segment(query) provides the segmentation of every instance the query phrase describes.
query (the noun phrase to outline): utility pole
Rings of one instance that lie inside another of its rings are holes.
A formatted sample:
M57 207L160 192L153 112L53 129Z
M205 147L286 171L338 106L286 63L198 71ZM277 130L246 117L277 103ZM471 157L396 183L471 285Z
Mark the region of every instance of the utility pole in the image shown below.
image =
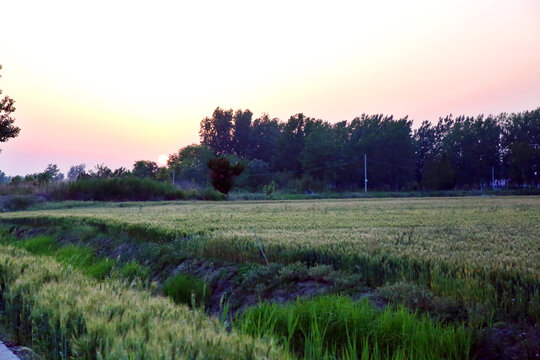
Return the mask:
M175 183L175 169L173 166L172 179L172 184L174 187Z
M364 157L364 167L365 183L365 192L367 192L367 181L368 183L367 176L367 154L365 154Z

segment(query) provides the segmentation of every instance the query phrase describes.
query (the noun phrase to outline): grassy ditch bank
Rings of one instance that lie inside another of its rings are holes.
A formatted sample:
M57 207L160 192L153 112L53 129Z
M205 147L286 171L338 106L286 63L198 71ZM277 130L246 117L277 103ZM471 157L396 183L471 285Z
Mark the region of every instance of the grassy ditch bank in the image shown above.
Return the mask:
M17 248L0 244L0 251L5 258L0 266L0 284L3 290L0 306L17 341L30 345L47 358L55 359L68 357L117 359L122 358L205 358L216 359L239 358L271 358L282 349L296 357L310 359L407 359L414 358L435 359L441 358L456 359L468 358L470 346L474 331L459 324L446 325L402 307L377 310L367 300L355 304L350 298L339 296L327 296L280 305L263 303L235 316L231 322L232 333L226 334L221 324L205 317L200 310L190 311L183 307L176 308L171 303L144 290L135 284L110 279L119 277L125 279L141 270L134 261L124 264L119 271L111 271L113 259L97 258L89 248L72 245L60 246L48 236L39 235L17 242ZM192 284L183 282L175 286L192 288ZM224 354L221 346L230 347ZM179 327L183 327L183 332L178 333ZM33 253L31 256L21 247Z
M273 342L258 340L234 332L228 332L217 320L208 318L202 312L175 305L168 299L154 296L148 291L131 288L125 283L113 280L100 281L83 275L71 266L64 265L47 256L36 256L18 248L6 245L0 245L2 257L0 264L0 284L2 291L0 299L0 308L16 341L30 346L47 359L79 358L84 359L244 359L288 358Z

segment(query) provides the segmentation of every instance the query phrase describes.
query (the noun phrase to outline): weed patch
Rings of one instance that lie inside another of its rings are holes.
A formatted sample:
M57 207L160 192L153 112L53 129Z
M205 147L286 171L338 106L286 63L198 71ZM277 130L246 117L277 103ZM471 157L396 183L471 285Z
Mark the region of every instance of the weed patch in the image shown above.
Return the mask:
M426 315L419 315L402 307L380 311L372 307L366 299L356 304L350 298L338 296L324 296L308 300L300 300L292 304L280 305L263 303L248 310L234 321L233 327L258 338L271 337L278 339L284 346L300 356L311 359L326 359L335 358L352 359L365 358L374 359L403 358L434 359L463 359L468 358L473 333L462 325L450 326L443 326Z
M204 306L208 301L211 295L211 288L206 282L190 275L179 274L171 277L164 282L163 287L163 293L167 296L174 300L175 303L190 305L194 307L199 306Z

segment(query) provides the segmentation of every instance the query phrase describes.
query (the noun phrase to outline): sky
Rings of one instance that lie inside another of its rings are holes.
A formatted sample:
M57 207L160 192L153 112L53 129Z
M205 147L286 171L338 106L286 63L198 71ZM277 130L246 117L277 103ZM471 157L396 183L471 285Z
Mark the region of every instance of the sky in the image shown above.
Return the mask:
M9 175L25 174L43 171L49 163L56 163L64 173L74 164L86 163L88 169L102 163L114 169L121 166L131 168L136 160L158 160L159 156L175 153L182 147L199 141L198 132L200 121L216 108L250 109L256 118L265 112L284 121L293 114L300 113L332 122L351 119L364 113L380 113L407 116L418 126L423 120L434 121L450 113L471 115L530 110L540 107L540 0L481 0L279 1L142 1L104 0L84 1L62 0L0 0L0 62L3 66L0 89L16 101L15 123L22 129L18 137L0 145L0 170Z

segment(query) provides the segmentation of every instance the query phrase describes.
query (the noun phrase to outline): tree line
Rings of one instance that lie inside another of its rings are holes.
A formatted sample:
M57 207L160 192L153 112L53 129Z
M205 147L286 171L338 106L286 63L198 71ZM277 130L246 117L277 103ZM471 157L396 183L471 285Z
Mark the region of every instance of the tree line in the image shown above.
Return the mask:
M214 184L228 172L236 176L236 186L251 191L274 188L275 184L282 189L297 191L346 191L363 189L366 172L370 190L421 190L482 189L492 186L519 188L540 186L540 109L509 114L469 116L446 116L433 123L425 121L415 130L409 117L395 118L389 114L362 115L351 120L332 123L298 113L284 122L265 114L255 120L250 110L228 110L217 107L211 117L205 117L200 124L200 143L187 146L169 156L168 167L160 167L153 161L140 160L135 162L132 169L121 168L113 170L102 164L87 172L84 164L72 166L67 175L68 180L113 178L130 176L165 181L173 181L187 187L205 187ZM0 171L0 183L44 185L52 181L62 181L64 177L55 164L49 164L43 172L10 178ZM0 100L0 143L17 136L20 130L14 123L14 100L7 96ZM232 183L226 178L219 187L231 188ZM215 158L228 160L215 162ZM232 164L230 168L223 165Z
M364 187L364 174L366 170L370 190L413 190L480 189L492 186L535 187L540 186L540 109L509 114L469 116L446 116L433 123L425 120L417 129L413 129L413 122L408 117L396 118L390 115L362 115L351 120L332 123L298 113L283 122L266 114L254 120L251 110L237 110L216 108L211 117L204 118L200 125L200 143L185 147L169 157L169 167L181 181L203 184L209 180L206 164L213 157L225 157L245 164L245 172L237 178L237 186L257 191L273 180L282 188L319 191L324 190L358 190ZM364 168L364 155L367 159L367 169Z

